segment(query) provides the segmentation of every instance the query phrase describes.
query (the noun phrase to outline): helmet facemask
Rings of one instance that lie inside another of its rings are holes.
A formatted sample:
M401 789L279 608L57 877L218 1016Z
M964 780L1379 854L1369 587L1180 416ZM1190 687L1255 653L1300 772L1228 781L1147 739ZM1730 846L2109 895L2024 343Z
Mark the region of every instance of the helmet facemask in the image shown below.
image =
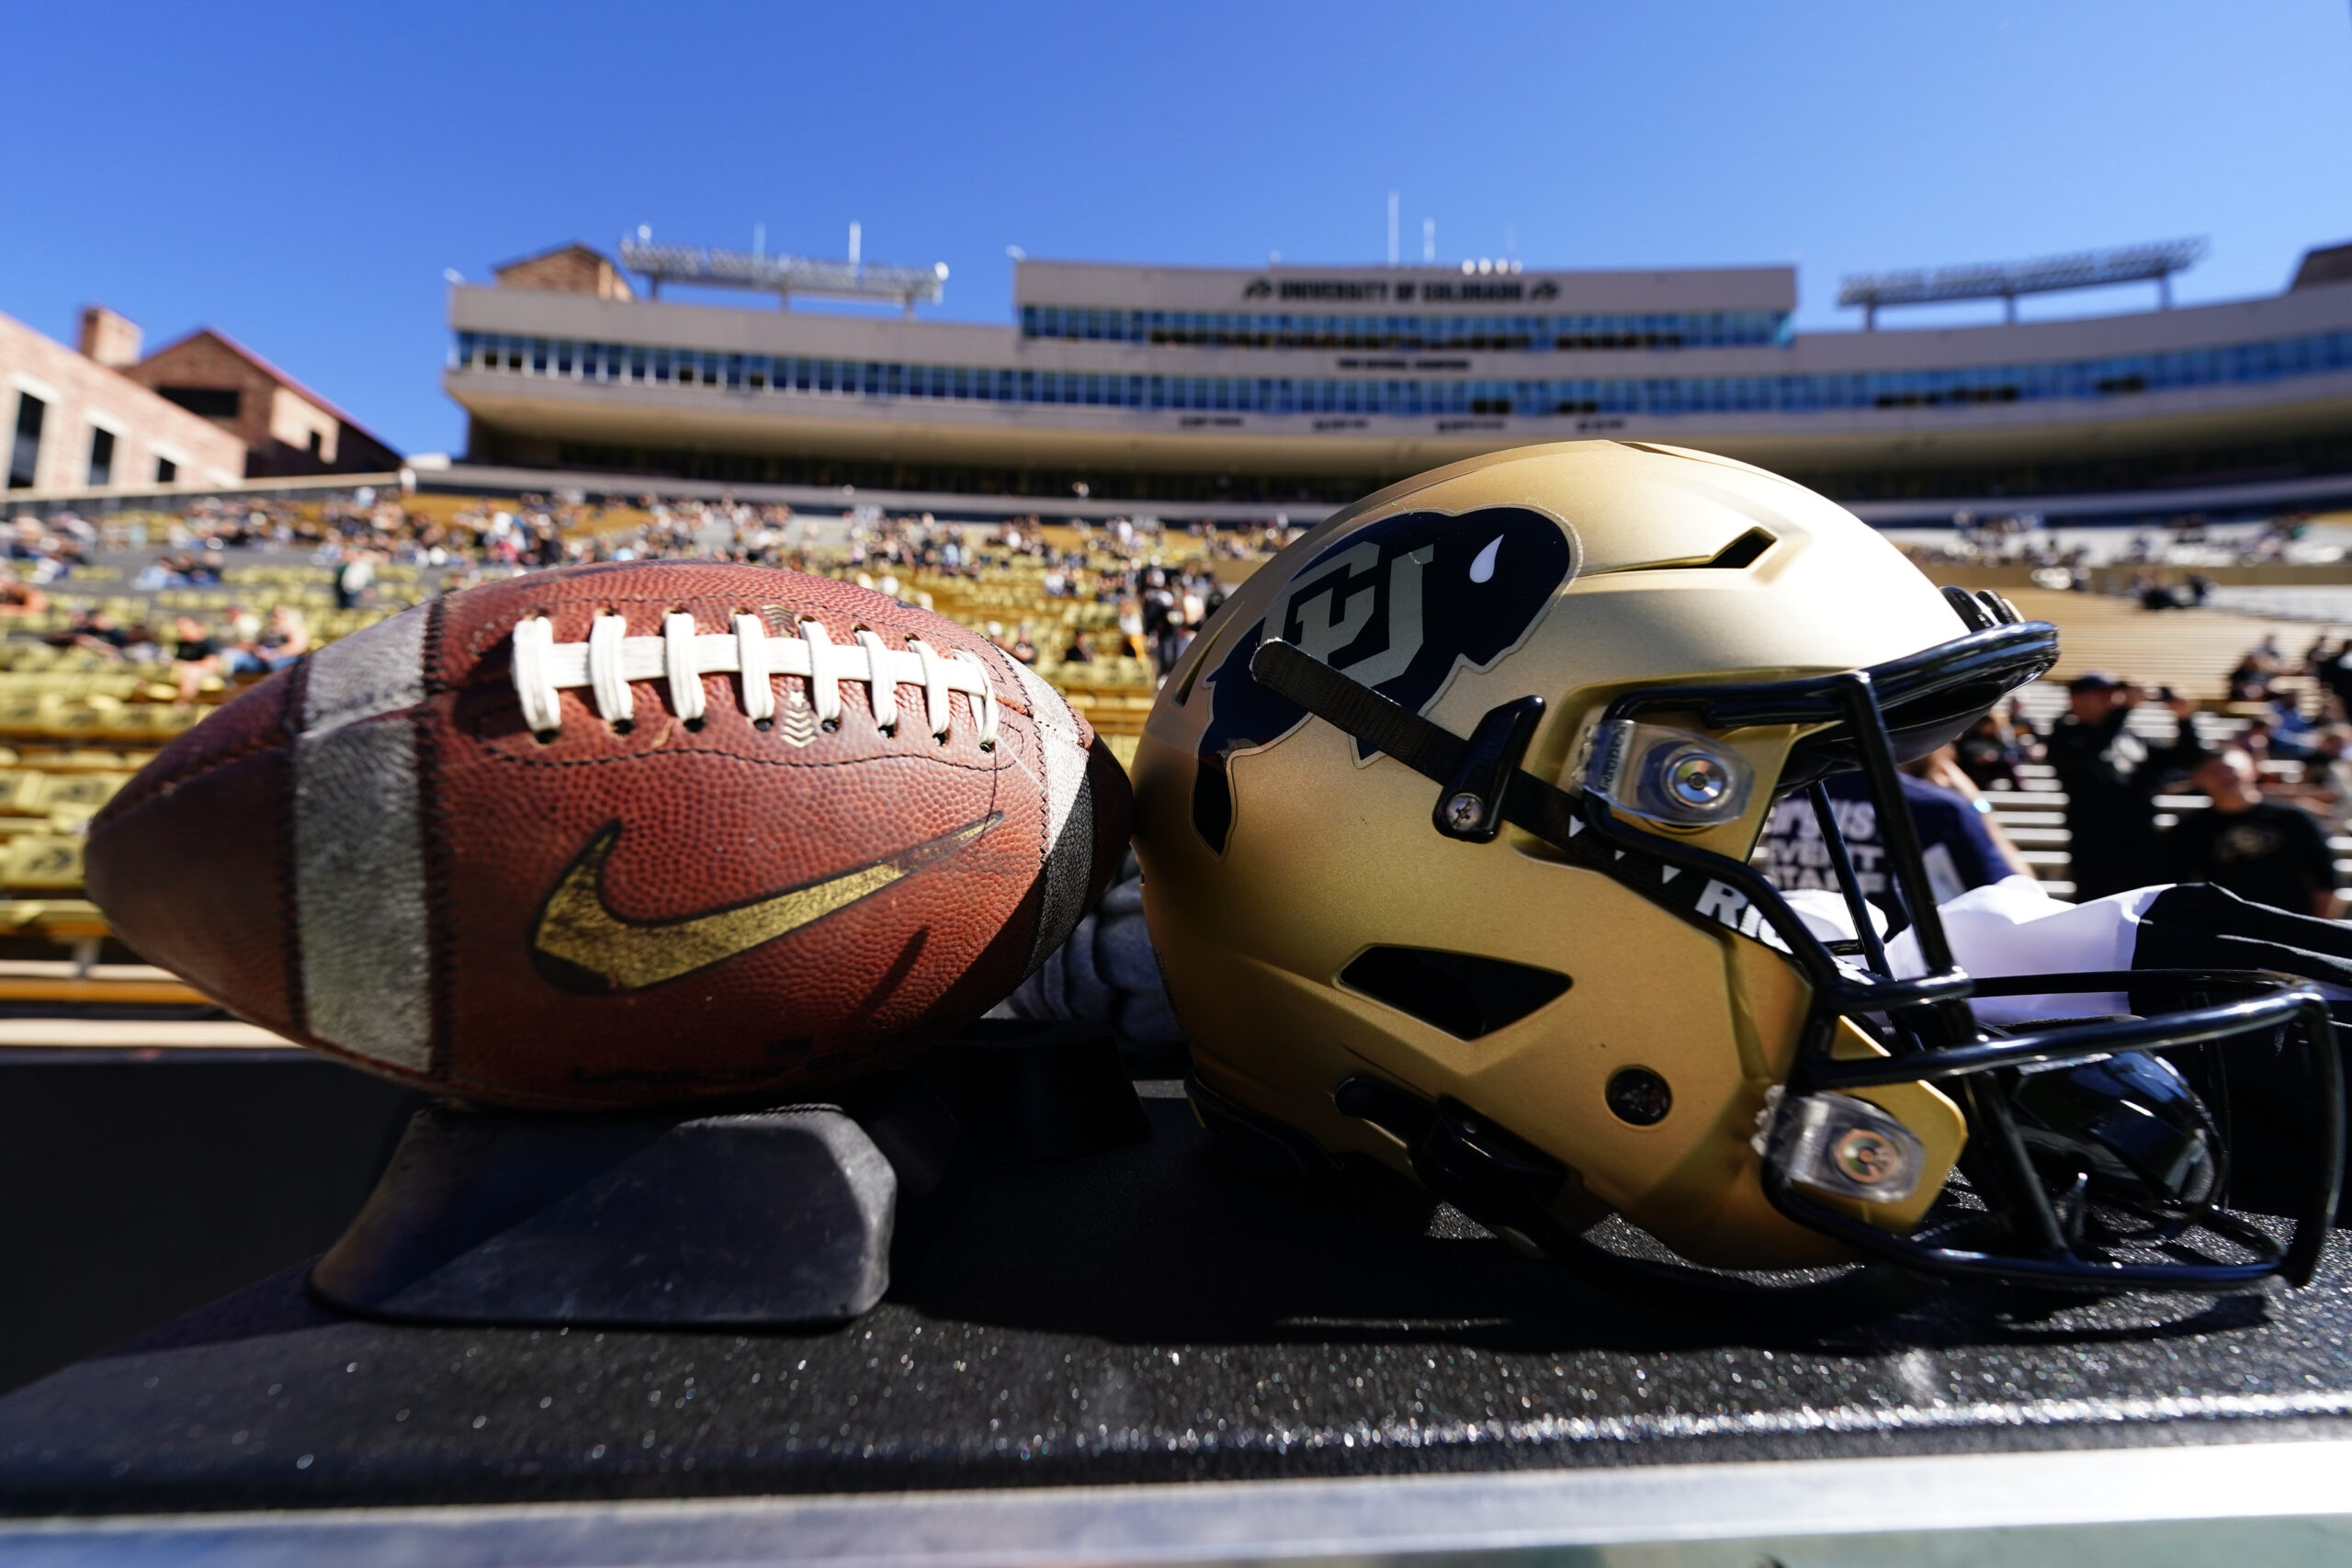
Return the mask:
M1587 728L1565 790L1520 769L1532 725L1525 698L1492 711L1466 742L1278 640L1261 645L1250 669L1272 691L1440 784L1431 830L1465 839L1509 825L1724 941L1766 949L1810 991L1792 1056L1757 1127L1758 1174L1772 1209L1863 1258L1921 1273L2062 1288L2227 1291L2310 1279L2333 1209L2343 1141L2339 1070L2324 1005L2312 989L2265 973L2153 971L2033 976L2030 981L1974 981L1952 960L1897 774L1898 764L1940 746L2055 660L2055 630L2020 621L2005 601L1946 591L1968 634L1871 669L1766 682L1656 685L1619 694ZM1690 1278L1687 1265L1608 1251L1559 1218L1563 1167L1510 1130L1507 1112L1343 1085L1338 1103L1406 1140L1423 1182L1486 1224L1621 1288ZM2290 1202L2290 1236L2229 1211L2225 1128L2192 1086L2222 1076L2226 1057L2251 1049L2285 1050L2307 1074L2312 1167ZM1810 797L1855 934L1849 942L1825 942L1752 866L1691 841L1743 815L1765 783L1726 737L1768 725L1797 728L1772 793ZM1979 1022L1972 995L2171 992L2178 1010L2005 1032ZM1895 919L1883 933L1871 916L1821 780L1858 768L1877 804ZM1917 1096L1959 1104L1967 1133L1956 1176L1922 1134ZM1906 931L1923 972L1897 976L1887 944ZM1753 1285L1718 1271L1702 1278L1744 1296Z

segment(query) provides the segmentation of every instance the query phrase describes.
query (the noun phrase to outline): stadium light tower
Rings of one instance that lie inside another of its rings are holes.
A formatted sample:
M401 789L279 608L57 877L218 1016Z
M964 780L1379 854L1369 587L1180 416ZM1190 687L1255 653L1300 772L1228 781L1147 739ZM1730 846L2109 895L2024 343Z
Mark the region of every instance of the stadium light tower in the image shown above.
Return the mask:
M832 298L895 299L911 319L917 304L939 301L949 269L944 261L926 268L863 264L861 227L851 225L851 254L847 262L782 254L764 254L651 243L650 237L623 239L620 248L623 264L647 279L649 298L658 299L664 281L776 293L786 309L794 293Z
M1865 330L1874 330L1877 310L1883 306L1936 303L1997 298L2004 301L2006 321L2016 321L2016 301L2019 296L2143 281L2157 283L2160 309L2171 309L2170 276L2192 265L2207 253L2208 242L2200 238L2157 243L2012 263L1968 265L1937 269L1850 276L1842 280L1838 303L1842 307L1860 305L1865 310Z

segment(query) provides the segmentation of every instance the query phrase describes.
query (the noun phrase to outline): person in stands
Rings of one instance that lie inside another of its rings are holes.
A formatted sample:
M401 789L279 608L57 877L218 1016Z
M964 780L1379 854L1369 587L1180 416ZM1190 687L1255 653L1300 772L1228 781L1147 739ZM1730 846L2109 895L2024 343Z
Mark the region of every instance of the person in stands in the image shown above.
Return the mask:
M2205 759L2192 773L2192 783L2213 801L2209 810L2185 815L2162 839L2156 882L2213 884L2247 900L2299 913L2334 919L2337 907L2333 855L2319 819L2300 807L2264 799L2252 757L2233 747Z
M2140 694L2110 674L2092 671L2068 682L2069 711L2052 727L2045 743L2046 757L2067 797L2066 816L2075 901L2081 902L2150 885L2156 845L2154 797L2167 776L2192 768L2205 752L2193 727L2196 700L2176 696L2167 702L2177 726L2172 744L2153 748L2127 727Z
M0 615L28 615L45 613L49 606L48 597L40 588L18 578L13 572L0 573Z
M1991 807L1955 762L1951 746L1904 767L1900 783L1913 820L1933 895L1939 905L1971 888L2032 873L1993 820ZM1763 840L1766 877L1781 889L1836 888L1827 845L1808 796L1800 794L1780 802L1768 820ZM1894 908L1883 836L1861 773L1834 773L1826 783L1834 818L1864 895L1892 918L1901 913Z
M1978 791L1998 787L2014 790L2019 787L2017 767L2027 756L2007 716L1998 708L1979 718L1954 744L1956 764Z
M220 641L208 633L201 622L183 615L175 619L172 653L177 701L183 704L193 703L205 679L221 672L222 663Z
M2307 802L2330 828L2340 832L2352 825L2352 727L2334 723L2316 731L2312 746L2302 762L2301 780Z

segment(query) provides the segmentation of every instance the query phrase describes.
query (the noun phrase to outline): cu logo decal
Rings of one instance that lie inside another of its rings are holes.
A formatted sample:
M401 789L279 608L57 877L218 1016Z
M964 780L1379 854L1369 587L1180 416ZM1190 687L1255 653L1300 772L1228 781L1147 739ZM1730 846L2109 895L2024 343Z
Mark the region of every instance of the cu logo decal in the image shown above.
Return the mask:
M1426 712L1461 666L1484 671L1522 641L1560 588L1572 580L1576 564L1575 541L1562 524L1530 508L1487 508L1457 515L1418 512L1389 516L1344 533L1289 577L1260 621L1242 633L1215 670L1203 677L1212 711L1200 743L1191 814L1195 829L1212 850L1223 853L1236 812L1228 766L1232 757L1276 743L1301 725L1305 711L1260 685L1249 672L1250 660L1263 637L1279 637L1416 713Z

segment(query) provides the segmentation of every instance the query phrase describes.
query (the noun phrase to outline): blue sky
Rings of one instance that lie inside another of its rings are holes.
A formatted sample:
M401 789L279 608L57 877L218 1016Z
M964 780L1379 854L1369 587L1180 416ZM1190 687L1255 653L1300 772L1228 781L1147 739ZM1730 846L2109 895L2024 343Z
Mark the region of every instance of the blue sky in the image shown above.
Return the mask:
M79 304L98 299L142 322L151 346L210 323L273 359L408 451L457 447L463 420L440 391L447 267L481 279L492 264L575 236L605 246L639 222L674 241L748 246L756 221L771 248L840 254L857 219L868 260L951 265L945 317L1005 321L1012 243L1035 256L1234 265L1382 260L1387 192L1401 191L1408 258L1430 216L1442 259L1514 252L1530 267L1796 263L1804 329L1852 325L1833 297L1846 272L2022 256L2175 236L2210 236L2211 256L2179 284L2184 302L2275 291L2308 244L2352 238L2352 20L2345 0L1965 0L1389 5L741 6L469 3L375 6L82 0L12 8L7 35L11 142L0 173L0 310L66 337ZM2039 313L2134 306L2146 289L2041 303Z

